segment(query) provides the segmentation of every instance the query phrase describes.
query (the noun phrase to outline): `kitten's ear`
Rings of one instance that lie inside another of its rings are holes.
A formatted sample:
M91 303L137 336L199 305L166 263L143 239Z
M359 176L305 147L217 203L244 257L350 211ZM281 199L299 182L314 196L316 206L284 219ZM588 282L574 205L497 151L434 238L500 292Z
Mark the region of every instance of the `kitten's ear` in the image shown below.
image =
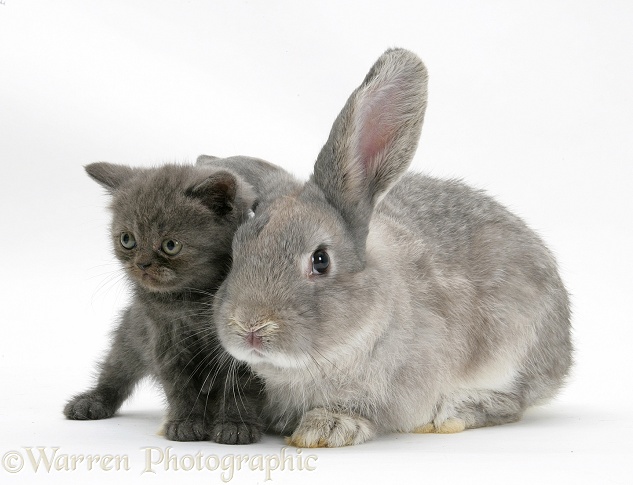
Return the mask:
M115 192L120 186L122 184L133 177L139 170L128 166L115 164L104 162L97 162L85 166L84 168L89 176L111 193Z
M225 217L233 214L237 216L241 219L247 217L256 200L256 196L252 187L236 175L227 171L219 171L214 173L201 182L189 188L186 193L191 197L198 198L207 207L220 216Z

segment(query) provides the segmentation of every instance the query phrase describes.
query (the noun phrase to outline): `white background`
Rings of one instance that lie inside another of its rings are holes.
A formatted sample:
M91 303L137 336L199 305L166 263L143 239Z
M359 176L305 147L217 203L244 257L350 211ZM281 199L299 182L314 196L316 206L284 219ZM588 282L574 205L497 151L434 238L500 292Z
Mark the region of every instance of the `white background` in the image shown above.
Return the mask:
M220 472L163 470L144 474L143 448L173 446L174 454L275 454L284 446L280 437L268 436L260 444L236 448L209 443L170 443L156 435L162 415L162 397L146 384L115 418L99 422L69 422L60 414L67 397L90 386L95 362L107 347L109 328L126 301L126 288L111 254L107 236L107 197L84 173L82 165L101 160L138 165L194 161L199 154L260 156L306 177L337 113L377 57L389 46L403 46L418 53L430 69L430 101L413 169L444 177L459 177L497 197L539 232L556 254L573 299L576 364L568 387L549 405L529 411L520 423L450 435L389 435L358 447L317 451L317 471L273 474L273 483L395 483L402 476L401 483L632 483L627 468L633 454L631 316L633 137L633 2L625 1L318 1L140 1L2 0L0 7L0 319L0 456L17 449L26 458L25 446L61 447L59 453L128 455L131 471L34 472L27 461L21 472L9 475L0 465L1 483L57 482L88 477L92 482L139 481L218 483ZM231 483L263 483L261 471L240 470Z

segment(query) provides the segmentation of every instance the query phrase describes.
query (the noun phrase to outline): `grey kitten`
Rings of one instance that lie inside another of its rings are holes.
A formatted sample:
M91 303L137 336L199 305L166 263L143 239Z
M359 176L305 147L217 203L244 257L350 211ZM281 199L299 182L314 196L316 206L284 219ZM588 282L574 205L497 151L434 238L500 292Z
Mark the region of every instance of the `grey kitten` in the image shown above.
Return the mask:
M100 419L112 417L141 378L152 374L162 386L169 403L164 431L167 439L179 441L211 440L229 444L247 444L260 440L262 427L259 416L261 384L244 365L237 362L223 350L208 323L214 294L230 268L232 238L236 228L252 214L251 210L257 198L253 185L280 169L264 161L242 157L223 159L199 157L197 166L166 165L159 168L143 169L105 163L96 163L86 166L86 172L112 194L112 213L111 236L115 254L123 266L133 289L133 302L123 313L114 334L109 354L100 365L100 374L95 388L71 398L63 412L70 419Z

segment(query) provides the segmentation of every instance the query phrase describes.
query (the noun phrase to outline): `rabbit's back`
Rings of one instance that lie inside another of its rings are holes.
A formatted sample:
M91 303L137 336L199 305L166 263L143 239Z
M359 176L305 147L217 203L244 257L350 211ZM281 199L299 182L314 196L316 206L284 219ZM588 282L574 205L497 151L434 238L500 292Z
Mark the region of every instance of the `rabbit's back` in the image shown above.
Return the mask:
M543 244L536 234L526 226L524 222L482 191L474 189L457 180L442 180L419 174L409 173L396 184L377 207L375 212L403 222L409 228L412 237L423 239L439 262L449 265L458 258L463 263L472 256L483 256L482 251L487 251L496 256L507 255L508 251L533 251L543 257L550 258Z
M432 283L424 287L436 288L432 296L426 289L419 297L433 304L436 312L446 317L447 333L463 358L454 368L466 377L463 385L487 387L484 376L494 375L511 361L515 363L510 385L521 396L526 406L547 398L554 394L561 385L571 364L570 315L568 296L557 270L555 259L539 237L523 221L482 191L473 189L457 180L440 180L418 174L407 174L392 189L376 208L376 222L387 221L391 228L396 227L398 242L418 265L411 264L411 280L423 278Z
M435 268L443 272L458 273L477 286L492 284L502 277L507 284L515 280L524 280L540 287L544 284L563 287L559 277L555 260L540 238L523 221L482 191L474 189L457 180L441 180L418 174L408 174L392 189L376 208L376 216L388 218L403 227L403 237L417 244L422 243Z

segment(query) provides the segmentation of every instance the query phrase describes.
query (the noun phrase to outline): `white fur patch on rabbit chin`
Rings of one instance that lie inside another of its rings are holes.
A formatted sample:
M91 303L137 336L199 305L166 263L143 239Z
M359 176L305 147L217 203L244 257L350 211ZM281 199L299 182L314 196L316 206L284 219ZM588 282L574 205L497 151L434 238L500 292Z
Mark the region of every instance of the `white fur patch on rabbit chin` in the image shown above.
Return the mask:
M293 357L283 353L276 352L272 353L265 350L259 350L251 348L235 347L227 347L228 352L234 357L239 360L247 363L255 369L262 370L266 369L270 371L271 367L278 369L303 369L312 362L304 355Z

